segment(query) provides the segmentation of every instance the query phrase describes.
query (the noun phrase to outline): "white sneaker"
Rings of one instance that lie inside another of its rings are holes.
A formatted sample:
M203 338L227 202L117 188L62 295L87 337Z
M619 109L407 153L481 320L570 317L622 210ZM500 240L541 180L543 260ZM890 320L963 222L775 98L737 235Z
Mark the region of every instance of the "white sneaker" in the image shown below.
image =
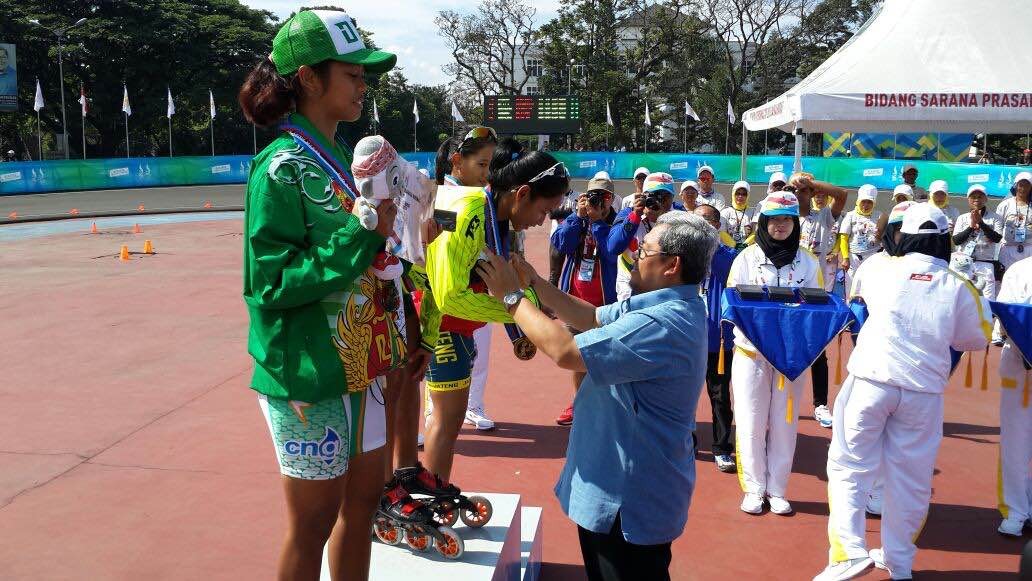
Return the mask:
M752 493L746 493L740 506L740 509L744 512L756 515L761 514L763 510L763 495Z
M814 417L821 427L827 428L831 428L833 423L833 415L826 405L816 406L814 413Z
M482 408L474 408L472 409L467 409L465 416L465 423L472 425L478 430L493 430L495 427L495 423L486 414Z
M1000 534L1013 537L1019 537L1023 536L1024 520L1023 520L1009 518L1002 521L997 529Z
M828 565L825 570L815 577L812 581L841 581L853 578L858 576L871 566L873 560L869 557L861 557Z
M792 507L790 504L785 498L776 496L768 496L767 499L772 513L780 515L790 515L793 511Z
M882 570L887 570L887 567L884 562L884 552L882 548L877 548L869 551L869 555L873 562L875 567Z
M865 510L867 513L878 516L882 515L882 502L881 491L873 491L868 494L868 498L866 503Z

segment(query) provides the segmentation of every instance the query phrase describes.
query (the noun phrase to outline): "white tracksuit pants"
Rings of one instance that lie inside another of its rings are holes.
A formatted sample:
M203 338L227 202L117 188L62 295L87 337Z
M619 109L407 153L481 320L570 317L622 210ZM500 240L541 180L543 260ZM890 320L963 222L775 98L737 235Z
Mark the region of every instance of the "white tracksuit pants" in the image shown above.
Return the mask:
M974 286L979 290L986 299L991 300L995 300L996 285L995 274L993 264L989 262L979 261L973 261L971 267L971 274L970 278Z
M810 373L804 372L794 383L785 379L783 388L779 389L779 380L781 376L761 354L749 352L736 348L731 367L731 379L733 395L733 409L736 425L736 448L739 482L744 492L765 495L784 497L792 467L796 445L799 410L805 385L809 383Z
M1002 517L1026 520L1032 518L1032 478L1029 473L1032 460L1032 407L1030 403L1032 384L1032 372L1024 369L1020 352L1008 341L1001 354L1000 373L1002 384L1000 403L1000 480L998 484L999 506Z
M477 353L473 364L467 409L484 409L484 395L487 381L492 331L492 325L488 324L475 330L473 334Z
M839 266L836 260L828 261L827 262L826 255L819 256L819 260L822 270L822 274L824 281L825 290L829 293L833 291L835 285L838 268ZM848 293L849 289L845 288L846 292Z
M865 507L868 491L880 474L884 481L881 535L886 564L893 578L909 578L916 549L915 541L923 526L929 506L934 465L942 435L944 398L942 394L917 392L855 378L851 374L842 387L834 406L833 434L827 462L828 477L830 561L833 563L869 555L865 540Z

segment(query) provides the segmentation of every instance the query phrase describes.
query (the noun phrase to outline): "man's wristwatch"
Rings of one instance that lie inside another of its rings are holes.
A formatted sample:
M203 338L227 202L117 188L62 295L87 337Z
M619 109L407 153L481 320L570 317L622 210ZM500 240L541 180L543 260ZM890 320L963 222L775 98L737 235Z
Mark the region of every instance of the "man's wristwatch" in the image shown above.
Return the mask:
M518 305L520 301L526 297L526 292L522 289L517 290L506 294L503 298L503 302L505 305L508 312L512 313Z

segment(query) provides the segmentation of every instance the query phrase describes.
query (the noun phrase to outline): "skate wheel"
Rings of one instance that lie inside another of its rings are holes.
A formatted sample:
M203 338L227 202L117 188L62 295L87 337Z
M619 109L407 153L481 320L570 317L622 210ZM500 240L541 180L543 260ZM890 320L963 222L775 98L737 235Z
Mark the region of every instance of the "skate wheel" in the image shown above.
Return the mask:
M405 535L405 542L410 548L417 551L424 552L430 548L431 542L431 537L426 534L409 530Z
M480 528L487 524L493 515L493 506L487 498L480 496L470 496L468 500L472 507L463 509L459 515L464 524L471 528Z
M444 540L436 539L435 548L439 554L449 559L458 559L464 554L464 542L455 530L448 526L441 526L438 530Z
M451 527L455 525L459 518L459 512L456 508L455 504L451 502L446 501L441 503L440 504L438 510L434 515L434 521L443 526Z
M383 543L392 546L397 545L401 542L404 535L402 530L390 524L390 522L384 519L376 519L373 524L373 532L378 540Z

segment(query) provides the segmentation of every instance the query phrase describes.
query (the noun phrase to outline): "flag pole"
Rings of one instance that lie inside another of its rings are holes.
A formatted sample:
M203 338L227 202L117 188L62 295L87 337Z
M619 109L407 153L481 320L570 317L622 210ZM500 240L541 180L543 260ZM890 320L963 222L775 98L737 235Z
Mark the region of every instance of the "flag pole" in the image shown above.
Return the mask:
M726 120L726 125L725 148L725 154L729 154L729 140L730 124L730 120L729 118L727 122Z
M41 135L41 130L40 113L38 108L36 112L37 114L37 127L38 145L38 149L39 161L43 160L42 156Z
M129 132L129 117L128 113L124 113L126 122L125 123L125 130L127 149L126 157L129 158L130 156Z
M688 115L686 110L685 116L684 131L683 153L686 154L687 152L687 133Z
M172 125L171 116L168 116L168 128L169 150L169 158L173 157L172 142Z
M214 120L212 117L210 120L210 128L211 150L211 156L213 157L215 156L214 139L214 135L213 124Z
M82 117L82 146L83 160L87 159L86 158L86 137L85 133L86 129L85 123L86 119L85 114Z

